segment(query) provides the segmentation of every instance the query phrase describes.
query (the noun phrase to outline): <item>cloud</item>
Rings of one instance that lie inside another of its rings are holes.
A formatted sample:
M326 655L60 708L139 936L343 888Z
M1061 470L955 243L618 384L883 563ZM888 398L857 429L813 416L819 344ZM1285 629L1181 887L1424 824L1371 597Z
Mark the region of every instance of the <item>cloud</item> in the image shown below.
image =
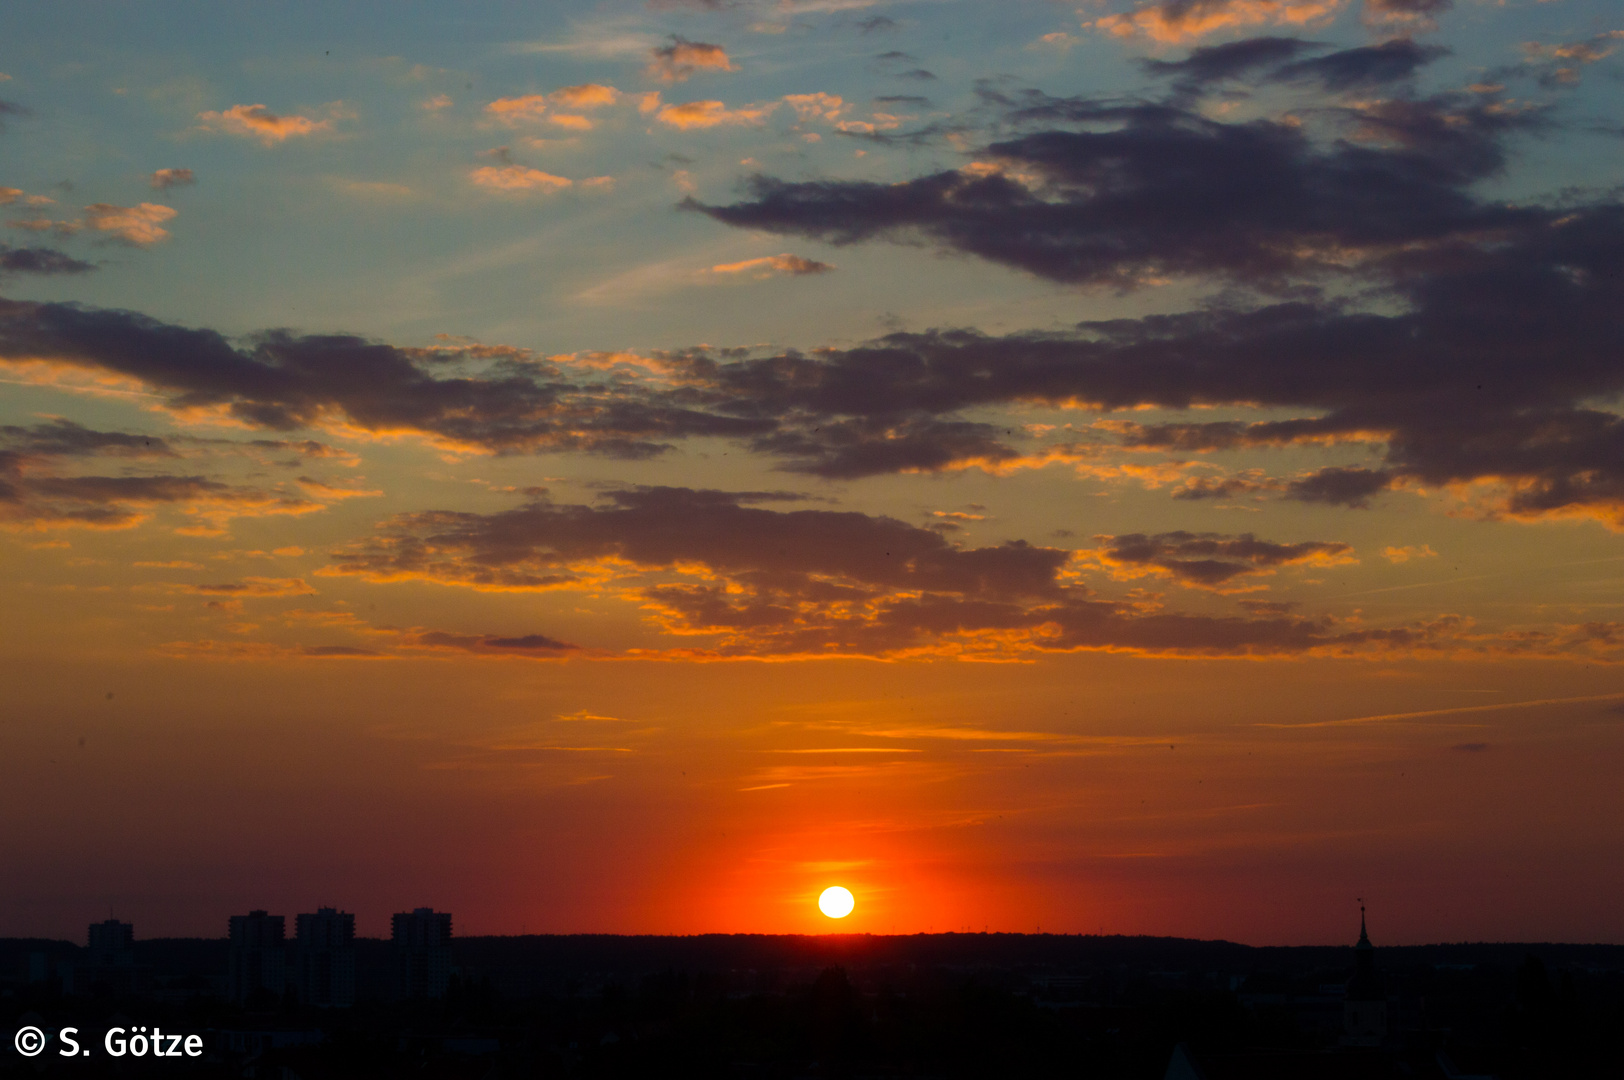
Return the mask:
M332 132L335 120L353 115L338 102L327 105L328 117L320 120L301 115L277 115L262 104L236 105L222 111L206 111L198 114L199 126L204 130L253 138L268 146L276 145L290 138L309 136L321 132Z
M1401 26L1413 31L1433 30L1436 25L1435 17L1443 14L1452 8L1454 0L1365 0L1363 18L1366 23L1373 26Z
M787 470L834 479L970 468L994 472L1061 464L1102 479L1139 476L1181 499L1246 496L1358 507L1393 489L1451 501L1452 511L1485 518L1589 517L1624 527L1624 369L1624 205L1607 194L1511 202L1479 192L1504 167L1506 140L1539 125L1484 93L1415 98L1397 94L1327 107L1313 124L1214 119L1172 103L1114 104L1030 94L998 99L1012 136L972 154L988 167L949 170L897 183L755 178L747 200L727 206L685 205L729 225L840 243L920 239L1055 281L1128 290L1180 274L1223 289L1197 309L995 336L961 328L894 334L856 345L799 349L683 350L658 355L617 379L579 366L458 351L458 362L343 335L268 334L239 343L122 311L0 301L0 360L47 379L130 379L165 407L277 431L320 426L382 437L413 435L456 450L593 452L646 458L692 436L731 437ZM1274 419L1144 423L1115 420L1059 442L999 425L985 410L1009 406L1099 410L1274 409ZM1196 50L1171 76L1195 81L1241 66L1267 75L1302 59L1297 50L1273 46L1244 55ZM1313 472L1236 470L1204 456L1295 447L1335 456Z
M1401 38L1374 46L1348 49L1323 57L1286 64L1270 75L1271 82L1316 81L1329 91L1367 89L1412 78L1420 67L1449 53L1444 47L1423 47Z
M1219 45L1194 48L1183 61L1167 61L1152 59L1141 61L1142 66L1149 74L1172 78L1174 83L1190 91L1198 90L1209 84L1250 74L1260 68L1277 66L1294 59L1305 52L1316 51L1324 47L1296 38L1270 37L1264 36Z
M1120 38L1145 37L1162 44L1176 44L1199 38L1215 32L1259 25L1305 26L1330 21L1342 6L1344 0L1166 0L1127 13L1107 14L1085 25Z
M804 123L815 120L836 121L850 106L839 96L821 92L785 95L782 100L796 112L798 120Z
M1177 274L1211 274L1265 286L1289 274L1340 273L1406 244L1437 244L1529 219L1524 211L1470 197L1465 188L1500 169L1504 159L1497 138L1519 125L1480 101L1389 102L1347 113L1346 121L1369 134L1322 145L1301 127L1275 122L1223 123L1167 105L1112 105L1083 100L1035 98L1012 112L1015 120L1061 120L1086 126L1081 130L1050 129L992 144L975 155L1002 168L952 170L896 183L814 180L795 183L757 174L748 182L749 200L729 205L684 204L725 224L846 244L874 238L925 239L1054 280L1129 288Z
M184 168L165 168L154 171L149 180L149 186L156 190L163 190L183 186L189 186L195 183L195 175L193 170Z
M1436 558L1438 553L1432 550L1429 544L1416 546L1407 545L1405 546L1388 546L1383 549L1383 557L1393 564L1401 564L1415 559Z
M826 273L834 269L832 265L789 253L761 257L734 263L720 264L710 268L710 273L731 275L746 274L760 278L783 274L794 276L804 276Z
M27 108L12 102L0 98L0 131L5 131L5 120L9 117L22 117L33 115Z
M536 169L516 164L499 166L487 166L474 169L469 174L469 180L477 186L497 191L516 192L540 190L545 191L554 191L571 186L574 181Z
M148 246L168 238L170 234L161 224L177 216L177 210L160 204L143 203L130 207L99 203L86 207L78 220L54 220L47 218L8 220L7 225L35 232L51 232L64 239L72 236L88 228L108 234L111 238L133 246ZM0 189L0 204L16 201L23 193L18 189ZM44 196L28 196L22 199L27 205L45 205L55 201Z
M1316 83L1326 91L1366 90L1411 79L1420 67L1448 53L1443 47L1422 47L1403 37L1374 46L1346 49L1313 59L1299 59L1303 54L1324 50L1326 46L1293 38L1261 37L1193 49L1183 61L1145 60L1141 65L1152 75L1168 77L1180 98L1195 97L1220 82L1247 77L1258 83Z
M1612 31L1599 34L1582 41L1554 44L1528 42L1523 45L1526 60L1531 63L1542 63L1546 71L1541 81L1547 85L1570 85L1578 83L1582 66L1594 63L1611 55L1617 50L1619 39L1624 38L1624 31Z
M558 110L592 110L617 104L628 96L612 86L591 83L564 87L548 93L496 99L485 106L484 111L494 119L510 127L523 123L544 120L563 126L588 129L593 125L585 118ZM630 95L641 102L642 95Z
M24 273L44 275L80 274L96 270L96 265L73 258L62 252L51 248L37 247L15 248L0 242L0 276L10 273Z
M647 71L651 77L670 83L685 81L700 69L730 72L738 70L720 45L694 41L673 35L669 44L651 49Z
M101 372L146 387L157 402L182 415L202 413L254 428L285 431L329 425L384 438L411 432L446 447L493 452L553 449L641 458L660 452L668 439L692 435L741 436L770 430L771 422L707 411L664 391L606 379L569 380L557 369L502 352L462 346L448 353L405 350L347 335L295 335L277 330L257 336L240 349L215 331L184 328L127 312L0 299L0 361L44 381L70 380L75 372ZM465 364L447 370L450 354Z
M553 92L551 98L567 107L579 109L589 109L612 105L619 101L622 95L614 87L600 84L581 84L562 88Z
M1307 564L1331 566L1355 562L1347 543L1318 541L1282 544L1259 540L1249 533L1235 536L1177 531L1153 535L1135 534L1095 537L1104 546L1094 554L1103 565L1128 571L1130 577L1147 571L1168 576L1186 586L1215 589L1229 585L1235 578L1272 573L1276 567Z
M1368 508L1370 497L1391 487L1393 477L1385 472L1363 468L1327 467L1291 483L1287 489L1287 497L1299 501L1341 505L1353 508Z
M295 596L316 595L317 591L302 579L285 578L248 577L239 582L197 585L186 584L174 586L177 590L207 596L219 596L233 598L269 598Z
M725 125L758 125L778 107L777 102L744 106L730 111L722 101L709 100L665 105L655 114L658 121L681 130L702 129Z
M535 658L553 658L580 651L580 646L559 640L543 634L532 634L517 636L473 635L456 634L442 631L422 631L408 635L404 643L415 647L435 649L446 649L485 655L525 656Z
M123 207L111 204L99 203L85 207L84 218L86 227L105 233L126 244L145 247L166 240L170 234L161 224L177 216L177 210L159 204L141 203L133 207Z
M188 514L198 523L188 527L194 531L216 535L231 518L272 514L302 514L321 509L324 503L289 493L233 484L205 475L147 474L63 474L66 463L102 457L141 462L181 457L171 442L152 436L92 430L62 418L31 427L0 426L0 525L14 529L38 530L64 528L127 529L144 523L156 507L169 506Z
M1247 618L1141 612L1130 603L1097 598L1062 574L1072 553L1013 541L994 547L954 548L936 531L862 513L769 508L783 496L670 488L641 488L608 493L598 505L556 503L543 497L512 510L487 515L438 511L403 515L388 521L380 534L338 552L328 572L385 582L413 580L500 591L612 586L641 607L652 627L694 656L999 655L1090 649L1229 655L1286 655L1325 649L1408 648L1432 639L1439 630L1419 627L1341 630L1324 621L1281 615ZM1335 556L1343 545L1274 545L1245 538L1214 539L1241 570Z

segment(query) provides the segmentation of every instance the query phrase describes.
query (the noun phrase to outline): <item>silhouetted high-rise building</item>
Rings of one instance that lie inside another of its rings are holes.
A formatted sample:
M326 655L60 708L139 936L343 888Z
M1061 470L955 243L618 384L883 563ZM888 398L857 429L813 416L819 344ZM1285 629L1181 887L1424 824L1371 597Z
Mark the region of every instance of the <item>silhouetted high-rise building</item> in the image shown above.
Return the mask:
M88 964L94 968L133 967L133 925L112 919L100 923L91 924L88 929Z
M286 965L285 917L268 915L265 910L256 910L244 915L230 916L229 921L228 995L234 1002L243 1003L258 991L264 991L279 998L286 990Z
M319 1007L346 1007L354 1004L355 994L354 915L331 908L319 908L317 912L296 915L293 985L300 1001Z
M1356 947L1356 971L1346 985L1344 1009L1344 1033L1340 1041L1344 1046L1378 1047L1385 1041L1387 1024L1387 1003L1384 985L1374 965L1374 949L1366 931L1364 906L1361 904L1361 932Z
M451 971L450 943L452 932L452 918L450 913L436 912L431 908L417 908L411 912L394 914L392 918L392 932L397 995L402 998L440 998L445 996Z
M64 972L63 988L65 992L80 994L108 994L119 996L137 992L142 984L142 973L135 964L133 948L133 925L112 918L100 923L90 924L88 931L88 947L83 959Z

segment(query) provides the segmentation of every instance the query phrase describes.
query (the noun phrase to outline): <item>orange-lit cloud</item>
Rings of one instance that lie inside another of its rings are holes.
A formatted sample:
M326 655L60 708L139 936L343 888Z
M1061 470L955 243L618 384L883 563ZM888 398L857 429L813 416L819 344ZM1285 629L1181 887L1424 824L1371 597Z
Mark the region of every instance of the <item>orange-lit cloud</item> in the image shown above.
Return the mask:
M747 274L759 278L765 278L780 274L795 276L815 275L828 272L834 269L833 265L791 254L786 253L777 255L761 257L728 264L719 264L710 268L712 274L735 275Z
M722 46L673 36L669 44L650 50L647 72L650 76L665 82L684 82L698 70L706 70L730 72L737 70Z
M1083 553L1111 570L1113 577L1126 580L1150 574L1168 577L1184 586L1221 591L1247 585L1243 579L1272 574L1275 568L1289 566L1333 567L1357 564L1348 543L1316 541L1285 544L1259 540L1249 533L1236 536L1180 531L1155 535L1133 534L1094 537L1103 547Z
M778 102L759 104L730 109L722 101L707 100L662 106L656 114L656 119L669 126L683 130L708 128L725 125L738 126L759 125L777 108Z
M195 183L195 175L193 170L184 168L163 168L155 171L149 179L149 186L156 190L164 190L176 187L189 186Z
M500 166L485 166L472 170L469 175L470 181L478 186L493 190L509 192L536 191L554 191L572 186L573 180L536 169L516 164Z
M691 658L945 655L994 658L1082 650L1260 656L1440 648L1460 637L1458 619L1375 629L1266 611L1247 618L1168 612L1156 605L1097 597L1066 572L1072 552L1017 542L972 550L952 546L936 531L880 517L821 510L775 510L765 507L788 496L662 488L613 492L598 506L559 504L540 497L519 509L490 515L438 512L398 516L378 535L338 552L326 573L382 582L423 581L498 592L579 589L616 593L639 606L672 655ZM1173 534L1155 538L1126 537L1094 556L1115 566L1150 568L1208 588L1284 565L1352 563L1347 544L1319 542L1283 545L1251 538Z
M137 246L148 246L168 238L170 233L160 225L178 216L175 209L158 204L142 203L131 208L99 203L85 207L85 224L91 229L109 234L120 241Z
M1343 5L1344 0L1166 0L1130 12L1104 15L1089 24L1104 32L1120 38L1144 36L1160 44L1184 43L1216 32L1260 25L1305 26L1330 20Z
M616 104L626 96L612 86L601 84L581 84L561 88L546 94L534 94L495 100L486 105L484 111L495 120L510 127L527 122L546 121L556 125L577 130L590 130L594 124L587 118L579 115L579 111L598 109Z
M333 130L335 120L352 116L341 104L335 103L327 107L330 116L322 120L300 115L278 115L262 104L237 105L223 111L206 111L198 114L199 125L205 130L253 138L268 146L275 145L291 138L302 137Z

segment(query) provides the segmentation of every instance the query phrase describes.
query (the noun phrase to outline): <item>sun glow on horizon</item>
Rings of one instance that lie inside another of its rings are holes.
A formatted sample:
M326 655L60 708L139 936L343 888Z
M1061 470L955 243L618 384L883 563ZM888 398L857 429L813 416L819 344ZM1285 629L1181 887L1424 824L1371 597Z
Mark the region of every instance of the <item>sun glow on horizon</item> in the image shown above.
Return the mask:
M855 902L852 893L842 886L831 886L822 892L818 901L818 905L823 914L834 919L844 918L852 912Z

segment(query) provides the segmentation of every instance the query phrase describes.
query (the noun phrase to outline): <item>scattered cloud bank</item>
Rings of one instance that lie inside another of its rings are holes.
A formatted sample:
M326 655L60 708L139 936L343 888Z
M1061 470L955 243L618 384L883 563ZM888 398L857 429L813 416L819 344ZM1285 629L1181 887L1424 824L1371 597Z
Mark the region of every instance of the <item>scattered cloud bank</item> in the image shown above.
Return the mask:
M234 484L216 476L152 470L154 466L185 461L187 456L171 440L145 435L97 431L61 418L31 427L0 426L0 527L38 531L64 528L129 529L148 521L157 508L169 507L186 515L191 523L179 530L195 535L219 535L232 518L315 512L330 502L279 486ZM123 466L117 474L72 471L73 464L109 459Z
M382 582L418 581L490 591L588 590L613 593L640 606L651 628L678 645L620 655L679 655L691 658L765 658L942 656L1012 658L1052 652L1098 650L1165 655L1288 656L1312 653L1454 652L1613 655L1621 628L1601 623L1536 633L1480 634L1458 616L1386 628L1292 615L1289 603L1243 602L1244 616L1166 612L1155 598L1108 599L1084 585L1078 568L1090 559L1118 576L1157 573L1220 592L1233 579L1292 565L1333 566L1353 561L1347 544L1317 540L1285 545L1243 536L1178 533L1101 538L1104 548L1082 553L1012 541L993 547L957 548L935 530L863 513L774 507L798 497L776 492L725 492L663 487L610 491L596 504L557 503L541 492L519 508L491 514L436 511L401 515L386 521L379 533L338 551L326 573Z

